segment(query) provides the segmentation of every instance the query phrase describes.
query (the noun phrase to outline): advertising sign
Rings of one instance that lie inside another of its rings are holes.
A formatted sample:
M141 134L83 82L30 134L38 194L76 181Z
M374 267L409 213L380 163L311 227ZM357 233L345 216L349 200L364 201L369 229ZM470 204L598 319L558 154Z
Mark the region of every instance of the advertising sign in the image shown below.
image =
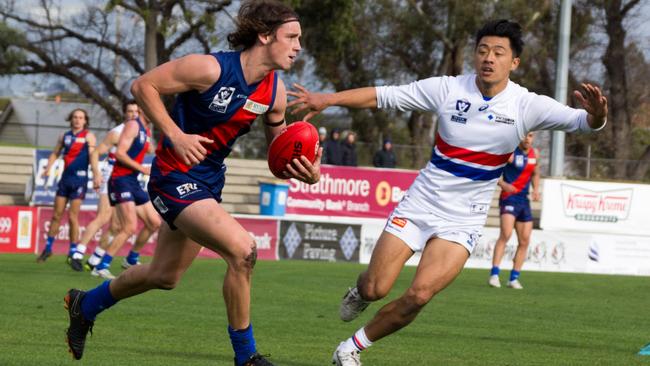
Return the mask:
M64 163L62 159L57 159L50 168L49 177L43 177L43 175L51 150L36 150L33 171L35 172L31 198L30 202L34 205L53 205L59 182L63 173ZM93 206L98 205L99 195L93 188L93 177L92 170L89 165L88 172L88 184L86 196L83 205ZM145 190L149 177L144 175L140 174L138 179ZM146 155L143 162L143 166L150 166L155 155ZM99 168L101 169L106 162L105 159L101 159Z
M278 251L280 259L296 259L333 262L342 261L358 262L359 260L361 226L356 224L341 224L322 222L280 221L280 241Z
M34 241L36 236L36 226L34 223L34 209L29 207L7 206L0 206L0 253L35 253Z
M321 166L321 177L318 183L311 185L292 179L290 183L286 214L294 214L381 218L386 218L395 206L401 199L417 175L416 171L392 169L365 168L330 166Z
M254 237L258 250L258 260L277 260L277 236L278 224L277 220L261 218L247 218L237 217L238 222ZM36 252L40 252L47 236L53 211L52 207L39 207L37 209L38 226L38 236ZM66 211L61 220L61 224L55 238L52 251L56 254L67 254L69 246L69 225ZM81 210L79 214L80 236L86 230L86 226L95 218L95 210ZM147 256L153 255L157 239L157 233L154 233L140 253ZM87 254L92 253L104 231L108 229L108 225L104 225L92 238L88 246ZM136 235L132 235L116 255L120 256L126 256L135 241ZM214 258L219 257L216 253L204 248L198 256ZM136 234L144 227L139 219ZM37 236L35 229L33 237Z
M650 206L646 204L650 199L650 185L578 181L545 179L544 184L541 221L540 225L543 229L606 233L618 233L626 235L650 235L650 227L648 219L650 215Z

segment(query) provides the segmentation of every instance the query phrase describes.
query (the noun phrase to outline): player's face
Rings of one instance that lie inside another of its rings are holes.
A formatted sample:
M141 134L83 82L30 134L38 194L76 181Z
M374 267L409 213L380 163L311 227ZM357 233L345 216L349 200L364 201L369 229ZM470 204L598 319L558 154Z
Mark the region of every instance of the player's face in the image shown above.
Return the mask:
M513 51L511 47L509 38L505 37L491 36L484 36L479 42L475 50L474 57L476 73L481 83L488 85L497 85L507 83L510 72L516 69L519 63L519 58L514 56Z
M126 107L125 113L124 115L125 121L129 121L134 119L138 117L139 115L139 109L137 105L135 104L128 104Z
M277 30L270 45L270 56L273 63L280 69L285 70L289 70L295 61L301 49L300 41L301 33L300 23L297 21L292 21L281 25Z
M72 129L75 130L79 130L83 129L86 124L86 119L85 114L81 111L78 110L73 113L70 123Z
M521 141L520 146L522 149L526 150L531 149L534 138L534 134L532 133L528 133L525 138Z

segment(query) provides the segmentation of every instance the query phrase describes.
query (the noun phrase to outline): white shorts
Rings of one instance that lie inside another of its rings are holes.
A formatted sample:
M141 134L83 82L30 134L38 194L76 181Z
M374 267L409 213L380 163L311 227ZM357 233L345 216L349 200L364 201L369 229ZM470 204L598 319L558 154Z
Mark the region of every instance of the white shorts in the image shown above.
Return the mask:
M102 179L102 183L100 187L99 194L102 195L108 195L108 182L112 173L113 168L113 164L106 162L105 161L101 169Z
M471 254L473 250L477 245L482 234L483 225L470 224L466 224L450 221L424 209L422 204L418 204L417 200L412 197L406 196L392 212L387 221L384 231L393 234L402 240L415 252L423 250L429 240L433 238L439 238L460 244Z

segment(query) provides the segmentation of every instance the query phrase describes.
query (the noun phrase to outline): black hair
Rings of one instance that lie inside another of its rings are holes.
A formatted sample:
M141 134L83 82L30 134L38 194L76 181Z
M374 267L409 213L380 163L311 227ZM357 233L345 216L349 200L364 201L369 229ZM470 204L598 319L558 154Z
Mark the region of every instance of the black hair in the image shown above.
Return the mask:
M519 57L523 51L524 43L522 36L522 29L519 24L505 19L495 20L487 22L476 34L476 47L477 47L481 39L486 36L493 36L509 38L511 47L513 51L514 57Z
M236 20L237 29L228 35L227 39L232 49L250 49L255 43L259 34L274 34L278 27L287 22L299 20L297 13L290 7L276 0L252 0L243 2L239 10Z
M124 101L122 105L122 110L123 114L126 114L127 108L130 105L136 105L137 107L137 103L136 100L132 99L128 99Z

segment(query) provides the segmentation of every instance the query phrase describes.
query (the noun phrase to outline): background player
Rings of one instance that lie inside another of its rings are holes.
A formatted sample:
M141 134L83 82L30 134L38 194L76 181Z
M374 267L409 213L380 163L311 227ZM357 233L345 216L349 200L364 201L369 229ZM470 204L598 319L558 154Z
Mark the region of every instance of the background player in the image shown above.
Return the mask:
M508 287L516 289L524 289L519 280L520 272L527 255L530 238L533 227L533 219L528 195L531 182L533 188L532 195L533 201L540 201L539 188L540 174L537 162L538 153L532 146L533 132L526 135L509 159L502 176L498 183L502 190L499 201L500 213L500 234L494 248L493 265L488 283L493 287L501 287L499 279L499 266L503 257L506 245L511 236L514 227L517 233L518 245L513 261L513 266L508 283Z
M82 271L83 267L80 262L72 262L72 256L75 252L79 235L78 213L86 193L88 181L88 166L90 162L94 177L94 187L98 189L101 179L97 159L91 159L90 155L96 146L96 139L94 134L88 130L89 120L87 112L82 109L75 109L67 116L71 129L59 136L57 144L48 159L47 164L43 173L43 177L49 176L49 171L57 157L62 153L64 161L64 169L57 190L54 203L54 210L47 235L45 247L37 259L39 263L46 261L52 254L52 246L59 229L61 217L69 201L70 205L68 212L70 246L68 254L68 262L74 270Z
M91 154L98 160L101 155L109 153L101 169L101 177L102 181L99 191L99 198L96 217L88 224L78 243L85 248L100 228L110 221L113 214L113 209L110 204L108 196L108 181L111 175L115 161L114 155L116 146L125 123L120 123L109 131L103 140ZM91 270L99 263L108 245L111 232L115 232L119 229L116 225L111 225L110 229L103 232L96 248L93 254L86 263L86 269ZM135 100L127 100L123 105L122 109L125 122L134 119L138 116L138 107ZM85 251L81 251L78 245L77 251L73 256L72 261L82 262Z
M142 165L145 154L149 151L151 136L148 119L143 113L139 113L139 117L125 123L116 148L115 155L116 161L108 185L110 205L116 207L119 230L98 265L93 269L92 274L104 278L110 279L114 278L109 269L113 258L131 235L135 234L137 226L137 218L141 219L145 225L139 234L145 243L149 238L160 226L160 218L153 207L147 193L141 187L137 178L140 173L150 176L150 168ZM128 268L139 263L139 248L134 248L125 259L123 266Z
M373 319L336 348L332 361L338 365L360 365L360 352L376 341L408 325L435 295L449 285L460 272L481 235L496 183L510 155L529 131L548 129L571 131L589 131L604 127L607 114L607 101L598 88L589 84L582 84L582 92L575 92L575 96L586 110L577 110L561 104L548 97L537 95L510 81L508 75L518 67L523 44L520 27L517 23L501 20L488 23L477 32L474 53L475 74L462 75L455 77L434 77L402 86L372 87L349 90L331 94L311 93L297 84L298 91L287 94L297 97L288 106L299 105L295 112L309 110L305 120L331 105L355 108L386 108L404 110L437 111L439 115L436 139L430 162L420 172L403 199L390 216L373 252L368 269L359 276L356 287L349 290L341 303L341 319L351 321L373 301L383 298L388 294L405 263L417 251L423 251L414 279L405 293L380 309Z
M237 29L227 37L231 45L238 52L223 52L207 55L190 55L164 64L143 75L134 83L132 91L138 103L165 136L158 148L148 189L154 205L165 221L161 226L155 253L151 263L131 267L114 280L105 282L91 291L70 290L66 298L70 319L67 335L69 347L76 359L82 358L87 332L92 326L97 314L122 299L154 289L173 289L203 246L220 254L227 265L222 291L228 318L228 330L235 355L235 365L272 365L269 361L257 353L250 317L250 290L252 273L256 260L256 244L250 234L219 205L225 177L224 160L238 137L248 132L253 121L263 114L267 143L285 128L286 90L274 70L289 70L300 51L301 26L294 11L279 1L243 1L237 19ZM295 178L308 183L316 183L320 177L320 150L313 165L303 156L287 165L287 178ZM178 94L172 116L166 112L160 96Z

